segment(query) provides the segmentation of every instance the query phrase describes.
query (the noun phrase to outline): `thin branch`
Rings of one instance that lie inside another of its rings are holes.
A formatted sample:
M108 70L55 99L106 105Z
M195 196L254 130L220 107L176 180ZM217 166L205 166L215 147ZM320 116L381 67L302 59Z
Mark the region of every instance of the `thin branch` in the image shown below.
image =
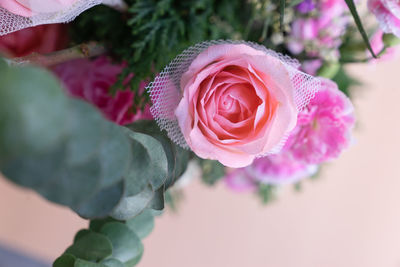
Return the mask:
M31 64L38 65L44 67L49 67L68 61L75 59L95 57L106 53L105 47L94 42L90 42L92 43L82 44L66 49L42 55L43 54L33 53L27 56L8 60L10 65L24 65Z

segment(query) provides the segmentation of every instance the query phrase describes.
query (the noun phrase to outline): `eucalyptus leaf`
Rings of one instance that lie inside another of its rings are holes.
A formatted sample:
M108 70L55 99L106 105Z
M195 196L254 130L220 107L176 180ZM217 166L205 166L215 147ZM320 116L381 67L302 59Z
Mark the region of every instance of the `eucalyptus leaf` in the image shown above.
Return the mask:
M122 199L124 195L124 187L123 180L114 185L108 186L110 187L105 188L98 192L88 200L81 204L76 208L73 209L82 217L85 218L103 218L110 214L116 207Z
M74 243L75 243L80 239L88 234L92 232L93 231L91 231L87 229L83 229L79 230L76 234L74 238Z
M116 222L110 222L103 226L100 232L107 236L111 241L113 248L112 257L122 262L127 266L132 266L137 257L141 256L143 252L143 246L140 240L134 232L129 229L129 227L122 223Z
M104 265L108 267L125 267L125 265L120 261L116 259L112 258L108 259L107 259L101 262Z
M118 220L127 220L132 218L136 216L142 212L151 202L155 194L151 187L152 186L147 186L143 191L136 195L131 197L125 197L111 214L112 217Z
M106 265L99 263L92 262L80 259L77 259L75 262L75 263L74 267L107 267Z
M151 210L145 209L142 213L135 217L127 221L126 220L126 225L133 231L135 232L140 239L142 239L146 237L150 234L154 227L154 216Z
M2 64L0 72L0 159L4 159L5 156L9 157L13 157L33 152L42 152L52 148L56 145L64 138L67 109L67 99L61 89L58 81L46 71L42 69L31 67L18 68L14 67L9 67Z
M109 239L104 235L92 232L85 235L79 239L71 246L66 250L66 253L71 254L80 259L91 261L100 261L112 255L113 249L112 245Z
M63 255L56 259L54 263L53 262L53 267L74 267L75 261L76 261L76 257L74 255L70 254L63 254Z
M144 134L131 131L129 131L128 134L132 139L133 143L132 153L134 154L133 161L131 165L131 171L136 177L140 177L142 179L147 179L152 186L154 190L160 188L164 183L167 177L168 173L168 165L167 158L161 143L154 138L149 135ZM127 182L127 195L129 196L132 189Z

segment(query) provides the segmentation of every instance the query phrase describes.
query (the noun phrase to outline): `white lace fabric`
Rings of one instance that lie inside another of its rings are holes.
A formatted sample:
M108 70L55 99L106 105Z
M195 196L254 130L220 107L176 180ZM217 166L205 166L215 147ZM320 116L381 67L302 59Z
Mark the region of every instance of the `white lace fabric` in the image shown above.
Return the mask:
M244 44L261 51L280 60L284 65L289 73L295 92L295 101L298 112L306 107L315 94L321 86L321 82L319 78L314 77L302 72L299 70L300 64L297 60L276 52L256 43L242 41L218 40L203 42L195 45L185 50L179 55L157 76L153 82L148 85L147 89L150 93L152 103L151 112L161 129L167 131L169 137L177 144L184 148L189 148L182 133L177 119L175 115L175 111L182 97L182 91L180 87L180 81L182 76L188 69L195 58L209 47L214 45L227 44ZM263 156L278 153L284 145L290 133L287 134L280 143L265 155L258 155Z
M105 4L114 7L118 9L124 9L125 3L121 0L78 0L72 4L61 11L45 13L39 13L35 14L30 17L26 17L14 14L5 9L0 7L0 36L26 28L44 24L63 23L67 23L72 21L80 14L86 10L94 6L101 4Z

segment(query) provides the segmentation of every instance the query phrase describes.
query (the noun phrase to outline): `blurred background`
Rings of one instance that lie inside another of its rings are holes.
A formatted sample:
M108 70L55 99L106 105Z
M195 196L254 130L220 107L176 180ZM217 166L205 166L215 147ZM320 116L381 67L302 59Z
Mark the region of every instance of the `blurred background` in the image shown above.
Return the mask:
M400 87L398 82L400 66L399 59L372 65L352 65L350 71L364 83L352 91L358 119L354 145L337 160L324 168L319 179L305 182L300 193L289 186L282 188L278 200L266 206L262 205L256 197L250 194L239 194L228 190L222 182L216 187L210 188L195 180L186 187L184 200L175 213L169 210L156 220L155 230L145 241L145 253L139 267L170 266L179 267L219 267L223 266L238 267L246 266L259 267L271 266L284 267L377 267L391 267L400 266ZM68 209L49 203L34 193L15 186L0 177L0 246L26 254L42 262L48 262L47 266L71 244L74 234L88 224ZM0 252L0 266L4 267L4 258Z

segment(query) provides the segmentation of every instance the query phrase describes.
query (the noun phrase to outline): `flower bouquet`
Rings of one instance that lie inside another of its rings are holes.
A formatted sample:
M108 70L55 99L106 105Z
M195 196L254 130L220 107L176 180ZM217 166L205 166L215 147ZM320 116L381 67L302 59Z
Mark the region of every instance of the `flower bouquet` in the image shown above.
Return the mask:
M375 64L395 55L400 35L400 4L393 0L369 0L365 16L359 15L363 7L351 0L305 0L301 1L239 0L192 0L186 1L164 0L3 0L0 4L0 98L0 170L7 179L21 186L32 189L51 202L66 206L90 221L88 228L77 232L72 245L54 262L54 267L135 266L140 261L143 251L142 239L152 232L155 217L161 215L166 204L174 205L177 190L181 190L186 181L200 172L203 181L211 186L223 180L230 189L241 192L254 192L264 203L274 199L276 190L283 185L299 185L303 179L315 177L326 162L332 161L353 143L352 133L355 123L354 107L351 102L351 86L358 83L346 72L346 65L356 62Z

